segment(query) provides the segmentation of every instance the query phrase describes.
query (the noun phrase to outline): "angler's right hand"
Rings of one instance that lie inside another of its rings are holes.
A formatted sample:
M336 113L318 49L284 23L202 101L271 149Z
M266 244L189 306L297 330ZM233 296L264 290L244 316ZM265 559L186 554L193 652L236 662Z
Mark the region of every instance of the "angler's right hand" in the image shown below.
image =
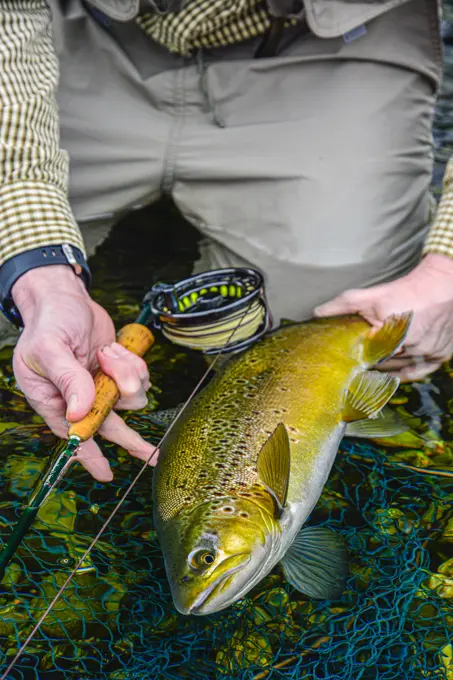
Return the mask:
M113 323L106 311L90 298L83 283L67 265L54 265L31 270L20 277L12 289L12 296L24 322L24 329L14 350L13 367L17 383L30 404L44 419L54 433L63 438L67 437L68 423L80 420L88 413L94 401L95 391L92 374L98 366L116 381L121 395L117 408L140 409L146 405L146 391L150 386L147 366L143 360L116 343ZM130 454L146 461L155 449L128 427L118 415L111 411L99 431L102 436L128 450ZM110 481L113 477L109 464L92 438L82 445L76 459L99 481ZM155 464L156 454L150 463Z

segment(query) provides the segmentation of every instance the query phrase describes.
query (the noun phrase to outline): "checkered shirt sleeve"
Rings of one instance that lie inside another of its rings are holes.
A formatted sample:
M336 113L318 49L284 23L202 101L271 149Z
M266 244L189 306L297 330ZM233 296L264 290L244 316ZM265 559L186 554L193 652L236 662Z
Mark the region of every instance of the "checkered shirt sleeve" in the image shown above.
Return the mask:
M84 251L83 240L70 208L67 195L68 169L68 156L59 147L59 129L58 110L55 95L58 76L58 65L51 34L51 13L45 0L5 0L0 2L0 265L6 260L24 251L46 245L68 243Z
M453 258L453 157L448 162L444 176L443 185L443 190L441 198L434 221L431 227L424 245L423 254L432 253L442 254Z

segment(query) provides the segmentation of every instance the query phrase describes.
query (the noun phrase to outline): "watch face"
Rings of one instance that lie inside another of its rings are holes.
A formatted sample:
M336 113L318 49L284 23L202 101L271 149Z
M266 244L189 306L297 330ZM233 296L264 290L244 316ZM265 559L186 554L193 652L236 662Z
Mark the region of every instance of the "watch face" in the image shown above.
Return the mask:
M12 298L9 297L0 302L0 310L7 319L14 325L18 328L23 328L23 322L20 314L13 302Z

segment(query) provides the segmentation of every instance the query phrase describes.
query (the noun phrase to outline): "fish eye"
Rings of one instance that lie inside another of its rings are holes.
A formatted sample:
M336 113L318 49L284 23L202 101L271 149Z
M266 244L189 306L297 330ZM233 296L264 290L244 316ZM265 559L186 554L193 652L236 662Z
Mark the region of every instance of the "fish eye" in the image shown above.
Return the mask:
M201 569L209 567L215 560L215 553L211 551L203 549L198 549L189 554L188 559L189 565L194 569Z

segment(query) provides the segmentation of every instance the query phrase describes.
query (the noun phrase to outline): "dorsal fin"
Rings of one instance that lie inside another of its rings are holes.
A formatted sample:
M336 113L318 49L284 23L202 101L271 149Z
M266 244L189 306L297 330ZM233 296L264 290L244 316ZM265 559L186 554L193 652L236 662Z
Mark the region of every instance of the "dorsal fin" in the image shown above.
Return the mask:
M266 485L278 501L280 508L283 508L286 502L290 471L290 444L287 431L283 423L280 423L269 437L259 453L257 465L257 470L260 481Z
M371 329L364 343L364 359L369 366L373 366L391 357L399 348L403 342L408 332L413 315L412 311L398 315L392 315L386 318L381 328L377 329Z

